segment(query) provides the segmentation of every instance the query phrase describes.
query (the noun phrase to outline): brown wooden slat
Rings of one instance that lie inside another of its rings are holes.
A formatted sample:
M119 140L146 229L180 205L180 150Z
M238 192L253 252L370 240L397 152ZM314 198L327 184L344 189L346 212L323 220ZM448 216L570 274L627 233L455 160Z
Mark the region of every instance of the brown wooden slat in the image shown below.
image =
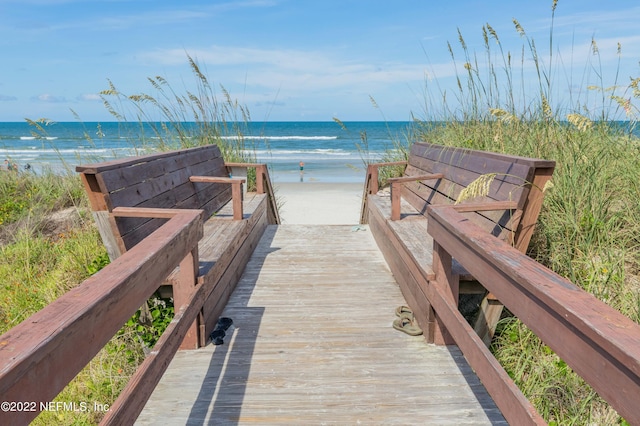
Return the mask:
M534 168L554 168L555 162L551 160L540 159L517 156L507 154L456 147L447 147L426 143L428 142L416 142L412 147L412 153L420 157L428 158L435 160L446 158L453 158L455 159L468 157L470 153L475 156L484 157L490 159L497 159L501 161L506 161L512 163L522 164ZM441 152L449 153L442 156Z
M220 158L219 149L216 145L207 145L199 147L163 152L140 156L124 158L86 165L81 165L76 167L76 172L81 173L95 174L102 173L112 170L124 168L141 164L156 160L161 160L166 158L177 157L178 159L185 158L192 155L201 157L209 155Z
M114 191L109 190L109 193L107 202L110 209L116 206L126 205L129 206L137 206L147 200L152 200L156 198L162 199L169 192L178 191L174 196L174 203L183 203L197 192L196 186L189 184L189 177L194 175L213 176L227 176L226 169L221 161L214 164L206 162L199 163L188 168L183 168L135 183L136 181L131 182L125 188ZM209 191L208 186L205 190Z
M440 173L436 174L425 174L419 175L421 174L411 175L405 175L401 177L394 178L390 178L389 181L390 183L399 182L410 182L430 180L438 180L444 178L444 175Z
M223 166L223 158L216 154L215 146L209 151L201 151L191 152L181 156L165 157L123 168L113 170L98 174L101 180L102 190L110 193L125 189L134 185L159 178L168 175L174 175L182 170L187 170L203 166L209 169L213 165L223 173L227 173Z
M474 170L470 170L454 165L432 162L422 159L411 158L412 164L407 167L406 174L422 174L426 172L437 173L441 173L445 176L445 180L453 183L447 187L443 194L455 199L459 197L460 192L472 182L481 176L490 173L497 173L492 183L489 188L488 198L501 200L510 198L513 199L519 199L522 195L530 186L526 184L531 181L531 168L513 163L497 162L495 169L482 168L483 172L480 173ZM420 166L416 166L413 162L420 162L427 163ZM482 162L487 160L478 157L476 160Z
M455 151L459 153L467 153L471 152L475 155L490 158L497 158L516 163L528 165L529 167L540 168L551 168L555 167L555 161L535 158L524 157L501 153L497 153L488 151L474 150L466 148L456 147L447 147L447 149ZM424 153L430 150L438 150L442 148L442 146L432 144L422 141L420 141L415 143L412 147L419 156L430 156Z
M470 212L467 217L487 232L495 236L505 237L507 241L512 241L514 237L513 232L520 221L522 213L520 210L501 209L496 211L486 211ZM443 197L438 193L432 191L426 200L418 196L414 190L406 189L403 193L403 198L411 205L422 214L426 214L427 207L430 205L452 205L452 200ZM423 194L428 193L423 189ZM472 202L474 206L478 202ZM485 201L485 198L478 199ZM498 202L492 200L489 202Z
M119 218L117 220L120 236L127 249L132 247L164 223L162 219ZM218 210L229 201L231 190L229 185L225 185L227 188L217 198L210 200L209 204L201 206L204 211L205 218L211 215L212 212ZM172 208L173 204L169 200L156 206L157 199L140 204L139 207L147 208L152 206L154 208Z

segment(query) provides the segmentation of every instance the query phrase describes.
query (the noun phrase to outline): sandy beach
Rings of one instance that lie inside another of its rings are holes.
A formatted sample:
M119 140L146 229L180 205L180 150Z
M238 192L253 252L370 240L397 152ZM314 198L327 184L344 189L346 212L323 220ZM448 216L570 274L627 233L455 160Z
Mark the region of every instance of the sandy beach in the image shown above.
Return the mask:
M363 184L355 183L275 183L276 196L280 203L280 214L283 224L358 224L362 200Z

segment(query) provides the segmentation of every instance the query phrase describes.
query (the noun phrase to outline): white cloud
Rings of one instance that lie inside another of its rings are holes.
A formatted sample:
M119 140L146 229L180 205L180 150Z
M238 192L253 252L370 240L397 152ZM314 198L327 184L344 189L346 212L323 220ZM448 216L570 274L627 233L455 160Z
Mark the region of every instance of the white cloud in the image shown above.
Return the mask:
M53 95L49 94L42 94L32 98L32 100L37 101L49 103L58 103L67 102L66 98Z
M402 83L422 81L426 72L427 65L396 62L369 63L364 60L344 59L318 51L308 51L285 49L264 49L224 46L214 46L204 49L171 49L157 50L151 53L142 53L137 56L150 64L177 66L186 64L187 53L202 67L202 71L209 75L210 68L214 68L216 80L228 83L230 78L239 83L271 88L271 89L284 87L287 91L315 91L346 87L369 87L382 84ZM446 67L439 66L440 71Z
M95 94L90 93L88 94L83 94L77 97L79 98L76 99L83 101L100 101L103 99L99 96L101 95Z

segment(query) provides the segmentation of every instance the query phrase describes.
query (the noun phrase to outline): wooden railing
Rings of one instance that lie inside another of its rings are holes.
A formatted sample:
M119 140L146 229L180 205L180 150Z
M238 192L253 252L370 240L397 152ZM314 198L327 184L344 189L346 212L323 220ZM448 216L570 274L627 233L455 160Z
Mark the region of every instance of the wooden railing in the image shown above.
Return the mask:
M393 166L406 166L408 161L398 161L396 162L390 162L370 164L367 167L367 171L365 177L364 188L362 200L360 223L364 224L368 223L368 213L367 202L369 194L376 194L379 190L379 168Z
M269 198L268 214L269 216L269 223L281 224L274 192L269 175L267 165L258 163L229 163L225 162L226 167L234 171L240 169L255 168L256 176L256 193L260 194L264 194L266 193ZM246 172L244 172L242 176L246 176Z
M423 290L429 299L435 313L436 332L434 338L437 344L457 344L510 424L545 424L543 420L523 395L457 309L458 281L452 272L452 256L507 307L578 374L630 424L640 424L640 326L617 311L512 247L478 228L452 207L438 206L428 208L428 231L434 239L433 266L436 276Z
M0 393L2 401L16 404L16 410L0 411L0 424L27 424L78 374L118 331L143 303L149 298L176 266L180 265L179 280L175 293L175 316L159 340L104 417L102 424L130 424L134 422L186 335L196 332L194 324L204 301L203 286L197 285L198 257L198 242L203 235L202 210L116 209L115 214L126 216L145 216L167 218L167 222L148 237L90 278L0 337Z

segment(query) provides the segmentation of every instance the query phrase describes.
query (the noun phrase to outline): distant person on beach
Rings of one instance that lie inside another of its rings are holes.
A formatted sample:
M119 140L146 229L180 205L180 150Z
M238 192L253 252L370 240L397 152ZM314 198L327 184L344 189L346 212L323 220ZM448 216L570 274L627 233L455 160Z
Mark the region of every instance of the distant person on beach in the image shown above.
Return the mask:
M12 162L7 159L5 159L4 164L4 168L9 171L18 171L18 167L17 163Z
M304 162L301 161L299 164L300 170L300 182L303 182L304 178Z

